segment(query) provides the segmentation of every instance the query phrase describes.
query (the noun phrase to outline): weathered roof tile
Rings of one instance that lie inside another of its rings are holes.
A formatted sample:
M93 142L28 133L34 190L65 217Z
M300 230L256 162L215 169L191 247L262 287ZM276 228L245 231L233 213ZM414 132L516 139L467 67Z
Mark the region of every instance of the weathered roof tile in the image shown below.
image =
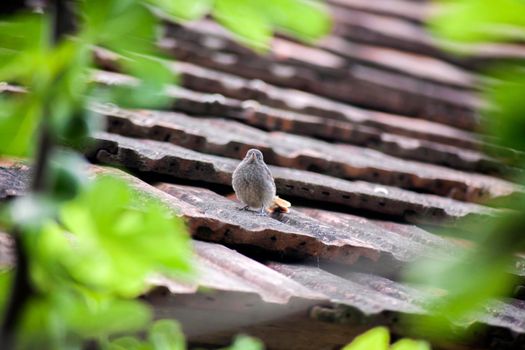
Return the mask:
M504 196L523 191L519 186L503 180L478 174L466 173L442 167L396 158L370 149L347 145L335 147L331 144L309 138L282 133L269 133L231 121L212 118L195 118L179 114L145 111L135 111L98 107L97 110L109 117L109 130L123 135L144 137L171 142L200 151L229 157L242 158L248 148L258 148L264 151L266 163L307 170L313 169L318 172L347 179L368 181L420 191L428 192L467 201L479 201L489 198ZM287 129L284 124L281 129Z
M485 216L497 215L497 210L470 203L459 202L448 198L417 193L383 185L377 185L360 181L348 181L306 171L275 167L271 167L275 179L279 194L318 200L391 215L403 216L410 221L431 221L447 219L457 219L472 215L479 216L480 221ZM163 142L134 139L114 134L100 133L94 138L97 142L88 153L92 159L108 164L123 165L134 169L168 175L175 177L227 185L231 185L231 175L238 162L232 159L204 154Z
M327 67L303 61L298 57L277 62L269 58L259 56L241 49L234 49L239 46L226 37L220 37L222 29L210 28L214 24L201 25L190 27L172 26L170 32L170 38L162 41L163 48L180 58L191 57L191 61L204 66L242 75L251 78L257 78L278 85L308 91L324 96L347 102L406 115L416 116L471 130L478 126L478 117L474 110L479 104L470 93L450 87L440 86L392 72L387 72L373 67L357 66L349 69L338 64L331 67ZM207 48L198 44L203 37L218 36L217 40L222 40L229 51L223 53L215 48Z
M160 276L156 276L150 279L150 283L156 287L165 286L174 294L196 293L200 287L214 290L244 292L258 294L265 302L280 303L286 303L292 298L311 299L319 303L326 302L325 296L313 291L273 270L243 255L220 244L194 241L196 279L184 282L180 282L173 279Z

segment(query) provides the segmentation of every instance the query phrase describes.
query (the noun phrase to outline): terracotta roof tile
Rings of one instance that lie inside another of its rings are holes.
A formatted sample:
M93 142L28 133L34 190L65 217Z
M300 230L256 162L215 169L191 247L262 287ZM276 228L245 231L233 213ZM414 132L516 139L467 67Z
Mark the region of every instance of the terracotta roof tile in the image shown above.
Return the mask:
M392 157L370 149L347 145L336 146L309 138L282 133L269 133L234 122L220 119L196 118L179 114L144 111L134 111L98 106L96 110L109 117L109 130L124 135L167 141L202 152L231 157L242 158L249 148L258 148L264 151L266 162L281 166L314 171L346 179L367 181L414 190L428 192L467 201L478 201L488 198L506 196L523 191L519 186L503 180L482 175L462 172L451 169ZM281 120L280 128L287 130L287 122ZM217 128L223 132L217 133Z
M395 73L364 66L344 67L339 64L327 67L294 59L273 59L256 55L244 50L231 51L239 46L230 39L222 37L216 39L224 41L223 46L228 48L228 52L204 47L200 43L203 37L218 35L221 31L215 28L211 29L199 24L191 28L173 26L169 38L161 42L164 48L184 61L186 57L191 57L191 62L208 67L242 75L246 77L262 79L276 85L303 90L346 102L406 115L417 116L467 129L474 129L478 124L478 118L472 109L479 105L469 93L453 88L429 83Z
M433 221L446 219L453 220L473 215L481 217L487 215L496 215L498 211L475 204L461 202L442 197L412 192L389 186L380 185L359 181L348 181L306 171L277 167L271 167L275 179L279 194L345 205L354 208L363 209L390 215L403 216L410 221ZM139 170L174 176L174 177L227 185L231 184L231 175L239 160L204 154L163 142L135 139L113 134L99 133L94 139L98 141L89 152L91 159L107 164L120 165Z

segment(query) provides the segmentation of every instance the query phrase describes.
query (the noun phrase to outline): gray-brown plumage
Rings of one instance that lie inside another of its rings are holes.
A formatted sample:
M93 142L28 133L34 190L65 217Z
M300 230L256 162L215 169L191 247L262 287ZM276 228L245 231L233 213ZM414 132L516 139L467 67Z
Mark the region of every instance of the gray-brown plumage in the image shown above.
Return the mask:
M271 205L276 193L276 189L273 177L263 158L263 154L258 149L250 149L247 153L245 157L235 170L232 179L232 185L236 194L238 199L246 205L243 209L254 209L259 211L261 215L266 215L266 210Z

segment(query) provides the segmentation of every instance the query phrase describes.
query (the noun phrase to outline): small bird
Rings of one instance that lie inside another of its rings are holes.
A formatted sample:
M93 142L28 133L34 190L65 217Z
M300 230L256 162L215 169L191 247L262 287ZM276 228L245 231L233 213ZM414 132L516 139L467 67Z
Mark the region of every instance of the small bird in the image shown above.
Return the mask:
M253 209L258 210L260 215L267 215L267 210L272 203L276 194L276 188L274 180L270 171L264 161L262 153L256 149L250 149L243 160L237 167L233 173L232 181L232 185L238 199L245 204L244 210Z

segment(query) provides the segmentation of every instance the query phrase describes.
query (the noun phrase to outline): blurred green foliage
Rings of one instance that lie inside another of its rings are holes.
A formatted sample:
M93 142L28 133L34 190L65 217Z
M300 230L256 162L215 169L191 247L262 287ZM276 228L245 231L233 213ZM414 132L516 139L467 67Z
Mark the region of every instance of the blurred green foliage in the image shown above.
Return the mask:
M135 297L144 291L144 279L153 272L168 273L173 272L190 272L190 256L191 249L187 235L181 235L185 230L184 223L176 218L161 205L153 202L147 202L138 208L134 208L137 204L129 187L123 182L114 178L101 177L89 189L73 200L62 205L59 218L68 232L75 232L75 253L66 257L69 276L88 285L127 297ZM51 280L52 276L45 276L45 280ZM107 200L108 193L111 194L111 201ZM65 248L65 255L72 249Z
M216 0L213 10L214 17L227 28L239 36L242 41L259 50L264 50L268 48L274 29L295 36L304 41L309 42L327 34L331 28L331 23L328 13L319 2L303 0L248 0L244 1L232 0Z
M384 327L376 327L356 337L353 342L345 346L342 350L430 350L430 345L423 341L418 341L410 339L402 339L391 345L390 344L390 335L388 329Z
M43 13L24 11L0 19L0 80L23 87L25 92L0 96L0 155L30 157L38 154L34 180L42 180L43 186L35 186L27 195L4 206L0 227L13 233L23 253L17 257L28 264L28 272L19 268L14 276L11 271L0 271L0 307L21 304L15 316L7 314L0 342L14 337L16 349L81 349L87 340L104 349L186 349L185 341L179 326L173 321L163 320L154 322L151 308L135 298L147 289L147 277L155 273L186 278L191 275L191 245L184 223L154 199L133 189L123 180L102 176L90 181L86 173L87 165L77 153L64 150L64 146L81 146L92 132L100 127L86 106L92 102L111 102L127 107L155 107L169 102L164 93L164 87L177 81L156 48L159 20L152 10L159 10L175 20L198 19L210 13L250 46L260 50L268 47L272 34L278 30L307 41L313 40L327 33L331 26L327 12L318 2L303 0L98 0L58 0L50 3ZM90 83L91 70L94 66L92 50L96 45L120 54L123 71L140 79L139 87L102 87ZM263 349L260 341L240 335L228 350ZM5 334L10 316L16 323L16 334ZM30 289L16 290L21 279L28 282ZM145 330L144 338L137 338L135 333ZM74 12L62 12L71 5ZM59 32L67 27L68 32Z
M26 197L18 199L11 207L13 219L22 221L17 226L24 229L23 244L29 253L30 281L36 293L25 310L19 332L19 348L79 348L83 339L103 339L113 334L136 332L147 326L152 320L151 309L134 298L147 290L147 277L155 273L183 277L191 272L191 246L183 222L176 218L162 205L151 201L139 202L133 199L141 195L134 194L127 184L115 178L102 176L82 186L78 195L57 205L54 215L34 215L27 212L33 209L39 211L44 205L29 206L27 201L33 199ZM163 328L158 324L151 331L160 332Z
M182 20L193 20L201 18L207 13L211 13L216 20L234 33L245 44L259 51L268 49L272 36L276 31L288 34L306 42L311 42L329 33L331 26L331 20L327 9L320 1L316 0L191 0L149 0L152 4L156 5L175 18Z
M440 11L430 22L431 28L438 37L453 41L457 41L465 43L472 43L525 38L525 18L523 15L525 12L525 3L521 0L500 0L496 1L488 0L441 0L436 2L440 4Z
M461 222L458 231L448 229L447 236L470 233L468 238L475 244L461 255L442 263L424 261L414 264L407 275L409 280L428 287L438 295L430 307L438 317L432 319L422 326L426 331L431 330L433 336L466 335L455 326L459 324L469 326L492 298L510 296L519 278L514 274L517 257L525 248L525 195L519 194L511 198L487 205L510 209L491 219ZM436 36L444 41L455 41L461 45L481 44L494 41L511 42L518 38L524 39L525 27L525 2L520 0L487 1L483 0L460 0L456 1L437 1L443 10L430 22L430 28ZM525 108L522 100L525 95L525 61L501 62L495 67L488 67L484 73L492 78L483 86L483 95L489 106L481 112L486 122L482 127L490 141L500 146L512 148L517 152L525 152ZM525 184L524 175L517 175L513 180L521 185ZM525 169L524 156L516 166Z
M169 320L160 320L162 321L157 321L150 327L146 340L140 340L135 337L126 336L117 338L113 340L109 341L104 344L103 348L109 350L182 350L186 349L184 338L182 331L177 323Z
M254 338L244 335L238 335L234 340L233 344L230 346L226 348L220 349L223 350L263 350L264 348L262 342Z
M517 64L499 67L490 72L495 79L494 81L486 86L485 92L485 96L487 100L492 102L492 108L486 112L488 116L485 131L490 135L496 138L498 143L503 146L512 148L525 153L525 105L523 102L523 98L525 91L525 61L521 65Z

